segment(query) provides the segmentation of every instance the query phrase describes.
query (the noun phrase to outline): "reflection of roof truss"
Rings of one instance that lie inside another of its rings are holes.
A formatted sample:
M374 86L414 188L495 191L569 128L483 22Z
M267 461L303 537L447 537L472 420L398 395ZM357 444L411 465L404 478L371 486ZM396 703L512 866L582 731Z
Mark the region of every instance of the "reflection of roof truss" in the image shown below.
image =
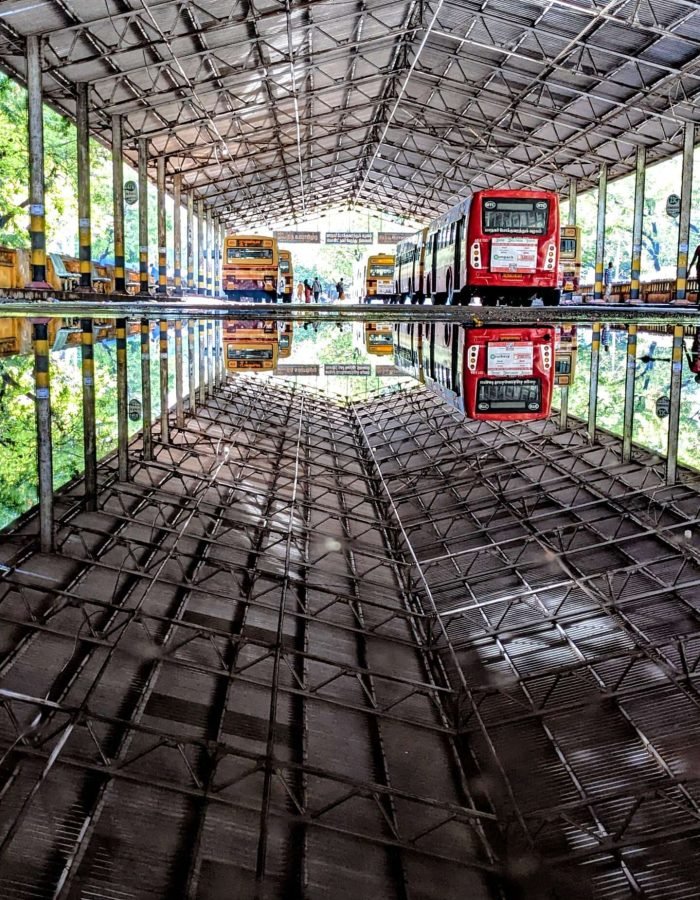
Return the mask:
M183 171L185 186L204 198L231 227L298 218L348 201L426 220L475 186L536 184L561 190L575 176L583 188L594 183L600 163L609 163L613 176L632 170L636 146L647 146L650 161L679 151L684 123L698 121L700 12L691 0L610 0L602 6L562 0L310 0L226 5L190 0L120 0L113 15L97 14L95 4L46 0L40 21L45 39L45 89L50 102L72 115L75 81L90 82L95 132L108 143L111 114L125 116L128 154L133 160L136 136L149 136L153 153L167 155L169 172ZM33 2L10 0L0 18L0 61L9 72L24 78L24 35L38 31Z

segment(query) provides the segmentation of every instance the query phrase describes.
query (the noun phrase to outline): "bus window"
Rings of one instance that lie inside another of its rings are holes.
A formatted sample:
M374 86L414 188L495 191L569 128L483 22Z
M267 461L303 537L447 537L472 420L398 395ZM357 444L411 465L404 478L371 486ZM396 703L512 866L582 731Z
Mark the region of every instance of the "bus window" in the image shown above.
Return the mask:
M543 235L547 231L549 204L546 200L515 198L502 199L498 197L484 199L483 206L483 231L487 234L505 233Z

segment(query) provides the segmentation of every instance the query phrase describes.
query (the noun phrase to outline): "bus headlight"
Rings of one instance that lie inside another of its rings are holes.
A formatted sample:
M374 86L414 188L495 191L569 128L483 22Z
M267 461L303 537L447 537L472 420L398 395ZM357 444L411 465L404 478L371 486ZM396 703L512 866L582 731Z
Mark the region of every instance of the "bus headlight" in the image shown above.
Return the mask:
M476 241L472 243L470 251L470 263L472 267L477 269L482 268L481 251L480 243Z

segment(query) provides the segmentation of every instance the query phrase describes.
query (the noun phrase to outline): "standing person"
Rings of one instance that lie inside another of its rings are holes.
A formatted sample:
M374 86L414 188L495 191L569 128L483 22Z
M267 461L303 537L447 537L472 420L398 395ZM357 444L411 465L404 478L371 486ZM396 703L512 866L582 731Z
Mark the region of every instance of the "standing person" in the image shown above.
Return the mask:
M310 304L312 297L312 289L308 279L304 279L305 302Z
M611 294L612 285L613 279L613 262L610 260L608 266L605 270L603 274L603 281L605 286L604 297L609 298Z
M698 244L695 249L693 256L690 261L688 265L688 278L693 277L692 272L693 266L696 265L696 271L695 278L700 281L700 244ZM699 300L700 302L700 295Z
M297 283L296 292L296 300L298 304L304 302L305 296L305 292L304 285L301 281Z
M336 289L338 293L338 299L343 301L345 294L345 288L342 276L340 280L336 285Z
M312 283L312 290L313 294L314 302L318 303L321 291L321 285L317 275L315 276Z

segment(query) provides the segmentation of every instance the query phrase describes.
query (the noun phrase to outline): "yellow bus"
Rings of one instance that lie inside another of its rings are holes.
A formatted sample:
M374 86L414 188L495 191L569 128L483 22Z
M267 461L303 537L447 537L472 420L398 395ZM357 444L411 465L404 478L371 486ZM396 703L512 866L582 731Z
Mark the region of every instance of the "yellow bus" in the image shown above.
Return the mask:
M253 301L276 301L278 292L279 260L277 241L272 237L252 235L228 235L224 240L223 287L226 295L230 300Z
M294 275L292 257L290 251L280 249L278 253L279 261L279 286L282 287L282 282L285 288L281 292L283 302L291 302L294 288Z
M367 261L363 274L363 282L361 289L360 301L370 302L377 299L386 300L392 299L395 293L395 256L387 254L370 255Z
M392 355L394 351L394 342L393 325L386 323L358 323L358 328L356 336L356 345L363 347L368 354L375 356L381 356Z
M258 371L273 370L277 365L279 346L277 323L273 321L242 321L225 319L223 326L224 355L227 369L233 371L253 370Z
M560 230L560 272L561 288L564 293L571 293L578 290L580 283L580 277L582 260L581 229L577 226L563 226Z
M278 354L279 358L287 358L291 357L293 337L293 323L290 322L279 323L278 348Z

